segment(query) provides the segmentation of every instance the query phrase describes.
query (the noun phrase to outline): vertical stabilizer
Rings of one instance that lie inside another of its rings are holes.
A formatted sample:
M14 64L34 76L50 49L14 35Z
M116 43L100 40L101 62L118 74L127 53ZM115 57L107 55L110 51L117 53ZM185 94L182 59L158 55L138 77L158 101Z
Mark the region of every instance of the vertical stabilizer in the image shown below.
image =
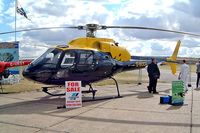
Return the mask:
M178 53L180 46L181 42L182 41L178 40L174 51L171 57L171 60L176 61Z
M172 73L175 74L176 72L176 62L175 64L177 57L180 46L181 42L182 41L178 40L176 46L172 55L169 59L168 57L167 60L168 65L170 65Z

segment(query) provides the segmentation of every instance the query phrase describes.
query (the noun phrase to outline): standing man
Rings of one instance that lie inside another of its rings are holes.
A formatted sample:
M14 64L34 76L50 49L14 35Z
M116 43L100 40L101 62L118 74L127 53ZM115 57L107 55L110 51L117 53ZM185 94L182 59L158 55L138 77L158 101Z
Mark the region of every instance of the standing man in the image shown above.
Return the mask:
M196 88L198 88L200 76L200 59L199 61L196 65L197 69L196 68L197 77Z
M189 71L189 67L186 63L186 60L183 60L183 65L182 63L181 67L178 79L183 81L184 83L184 89L186 93L188 90L188 85Z
M157 82L157 78L158 80L160 76L160 72L159 69L157 65L156 59L154 58L152 58L152 60L151 64L148 65L147 70L149 78L149 83L148 90L150 94L153 90L153 94L158 94L158 92L156 90Z

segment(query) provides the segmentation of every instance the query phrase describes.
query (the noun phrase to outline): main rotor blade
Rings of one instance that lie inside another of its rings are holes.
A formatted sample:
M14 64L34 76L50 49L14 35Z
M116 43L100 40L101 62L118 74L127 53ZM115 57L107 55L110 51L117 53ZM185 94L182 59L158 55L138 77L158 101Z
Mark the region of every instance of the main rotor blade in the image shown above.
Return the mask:
M68 26L70 27L66 26L62 26L60 27L51 27L39 28L25 29L13 31L1 32L0 31L0 35L7 34L15 33L16 31L16 33L20 32L29 31L35 31L42 30L55 29L60 29L67 28L76 29L79 27L75 26Z
M159 31L168 32L182 34L187 35L200 37L200 34L198 34L187 32L181 31L171 30L159 28L150 27L134 26L110 26L98 25L94 25L92 28L94 30L103 30L108 28L129 29L133 29L148 30ZM73 29L84 30L88 28L90 29L91 27L88 27L92 25L90 24L89 26L89 24L85 26L69 26L53 27L49 27L39 28L25 29L13 31L1 32L0 31L0 35L14 33L22 32L27 31L36 31L40 30L55 29L69 28ZM97 27L98 26L100 27Z
M181 34L195 36L200 37L200 34L196 34L188 32L181 31L171 30L164 29L158 28L148 27L144 27L140 26L142 27L138 26L103 26L102 25L103 29L109 28L113 28L126 29L135 29L148 30L159 31L168 32Z

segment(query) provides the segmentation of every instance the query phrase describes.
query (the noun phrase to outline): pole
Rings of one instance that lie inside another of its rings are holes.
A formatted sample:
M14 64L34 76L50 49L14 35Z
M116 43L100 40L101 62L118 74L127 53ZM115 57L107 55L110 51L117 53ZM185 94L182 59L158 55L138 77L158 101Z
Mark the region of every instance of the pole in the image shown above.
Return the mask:
M15 44L17 41L16 33L17 27L17 10L18 4L18 0L15 0ZM17 83L19 82L20 78L20 73L22 69L22 66L20 66L19 69L19 77L17 79L18 82ZM19 42L18 44L18 52L19 50ZM19 59L19 54L18 56L18 61Z
M142 83L142 69L139 69L138 81L138 85L141 85Z
M15 0L15 43L16 41L16 29L17 23L16 25L17 15L16 16L17 11L16 13L18 2L17 4L17 0Z
M191 62L189 62L189 80L188 87L192 87L191 80L191 73L192 75L191 70L192 65L191 67Z

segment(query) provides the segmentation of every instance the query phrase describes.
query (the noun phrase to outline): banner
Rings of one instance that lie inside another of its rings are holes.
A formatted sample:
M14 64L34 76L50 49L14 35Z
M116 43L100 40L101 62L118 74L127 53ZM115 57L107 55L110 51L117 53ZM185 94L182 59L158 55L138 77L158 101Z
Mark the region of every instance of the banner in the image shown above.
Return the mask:
M175 105L179 105L183 104L184 100L184 85L183 81L179 80L177 81L172 81L172 104Z
M18 61L19 59L19 42L1 42L0 45L0 61L10 62L13 61ZM9 68L10 73L13 74L19 74L19 68Z
M73 108L82 107L82 100L81 85L81 81L67 81L65 82L66 94L66 108Z

